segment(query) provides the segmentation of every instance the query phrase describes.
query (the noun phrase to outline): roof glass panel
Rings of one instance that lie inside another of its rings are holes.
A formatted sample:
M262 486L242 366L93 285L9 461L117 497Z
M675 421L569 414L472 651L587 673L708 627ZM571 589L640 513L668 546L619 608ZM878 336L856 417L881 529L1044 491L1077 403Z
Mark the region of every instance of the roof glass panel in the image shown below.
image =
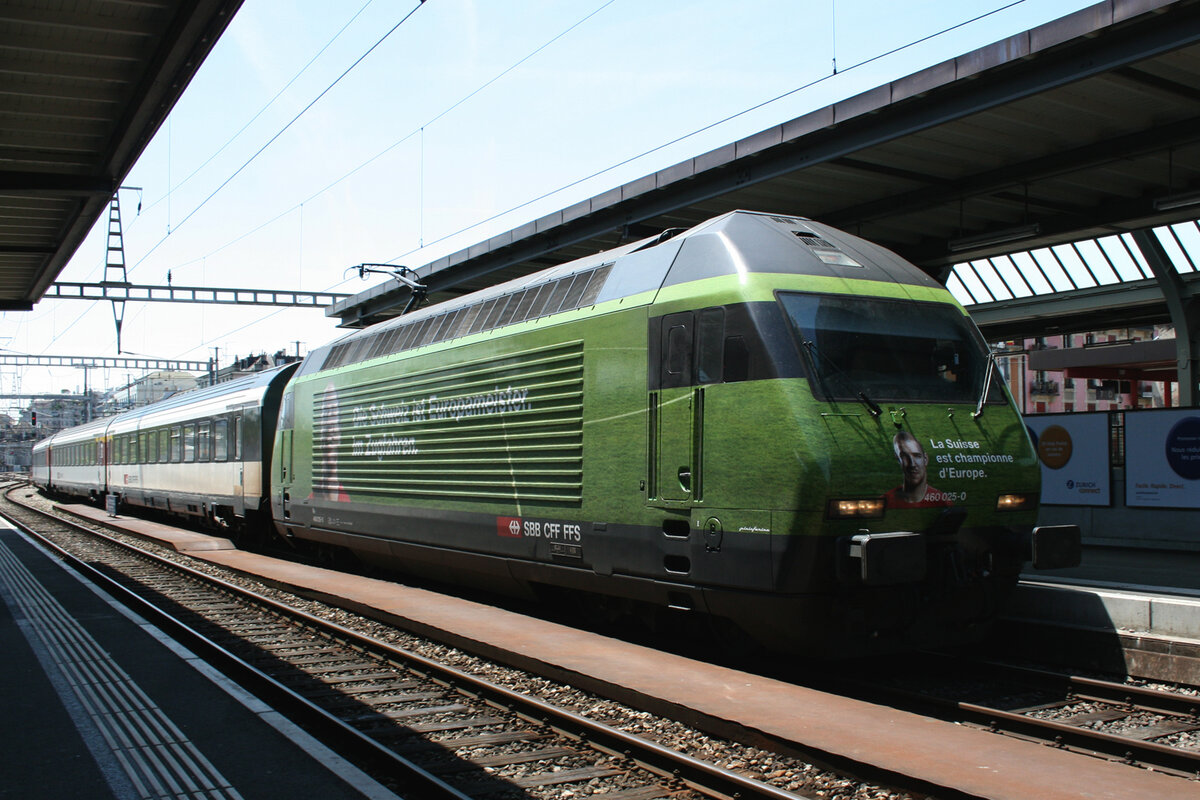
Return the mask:
M1020 271L1026 282L1036 295L1052 293L1054 289L1050 281L1046 270L1037 256L1037 251L1012 254L1009 258L1015 268Z
M993 268L1004 282L1006 288L1011 296L1022 298L1032 296L1034 292L1020 270L1011 258L1005 257L990 259Z
M1148 276L1142 274L1141 269L1131 252L1132 242L1126 243L1121 236L1109 236L1097 240L1097 244L1107 257L1122 282L1141 280Z
M1161 229L1155 231L1160 239L1167 248L1173 243L1178 249L1178 259L1175 253L1168 250L1177 269L1181 272L1197 272L1197 258L1196 253L1200 253L1200 233L1195 222L1190 222L1171 226L1165 231Z
M1053 294L1153 279L1153 273L1131 233L1123 233L955 264L946 281L947 287L964 306ZM1177 272L1184 274L1200 272L1200 221L1190 221L1153 229Z

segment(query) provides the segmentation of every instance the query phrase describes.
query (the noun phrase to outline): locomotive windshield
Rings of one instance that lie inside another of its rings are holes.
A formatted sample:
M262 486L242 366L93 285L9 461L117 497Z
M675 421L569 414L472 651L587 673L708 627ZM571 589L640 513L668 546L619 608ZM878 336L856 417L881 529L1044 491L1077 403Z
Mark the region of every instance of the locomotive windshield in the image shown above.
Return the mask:
M813 391L833 399L963 403L976 404L983 390L988 369L988 355L981 340L960 311L949 305L853 296L834 296L780 292L778 297L792 324L802 352L813 374ZM1002 402L1001 380L993 374L988 402Z

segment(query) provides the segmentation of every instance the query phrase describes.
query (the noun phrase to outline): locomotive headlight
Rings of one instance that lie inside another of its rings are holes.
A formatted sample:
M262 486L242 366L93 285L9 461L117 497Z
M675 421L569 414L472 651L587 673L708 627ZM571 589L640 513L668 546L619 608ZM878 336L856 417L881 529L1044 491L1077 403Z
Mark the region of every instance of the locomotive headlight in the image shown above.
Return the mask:
M830 501L828 508L828 514L831 519L866 518L883 517L885 506L884 498L880 497L865 499L835 499Z
M997 511L1016 511L1032 509L1037 507L1039 498L1035 495L1027 493L1020 494L1003 494L998 497L996 508Z

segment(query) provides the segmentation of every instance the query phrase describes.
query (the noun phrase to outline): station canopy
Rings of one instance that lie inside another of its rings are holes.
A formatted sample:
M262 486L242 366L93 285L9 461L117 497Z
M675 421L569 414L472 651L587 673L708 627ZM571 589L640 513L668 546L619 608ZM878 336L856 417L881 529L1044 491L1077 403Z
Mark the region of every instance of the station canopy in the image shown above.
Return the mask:
M142 2L113 2L109 0L27 0L21 3L0 3L0 310L26 310L39 300L71 258L167 115L241 4L241 0L146 0Z

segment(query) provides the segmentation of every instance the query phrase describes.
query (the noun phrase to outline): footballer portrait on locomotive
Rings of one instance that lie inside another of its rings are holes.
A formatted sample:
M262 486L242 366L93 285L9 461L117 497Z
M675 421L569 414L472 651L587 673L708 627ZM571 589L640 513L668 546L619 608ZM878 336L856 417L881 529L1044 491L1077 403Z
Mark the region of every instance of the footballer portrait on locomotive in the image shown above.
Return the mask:
M942 492L928 484L928 456L918 439L907 431L901 431L893 437L894 452L902 471L902 484L885 493L886 507L891 508L912 508L948 506L952 504L947 496Z

